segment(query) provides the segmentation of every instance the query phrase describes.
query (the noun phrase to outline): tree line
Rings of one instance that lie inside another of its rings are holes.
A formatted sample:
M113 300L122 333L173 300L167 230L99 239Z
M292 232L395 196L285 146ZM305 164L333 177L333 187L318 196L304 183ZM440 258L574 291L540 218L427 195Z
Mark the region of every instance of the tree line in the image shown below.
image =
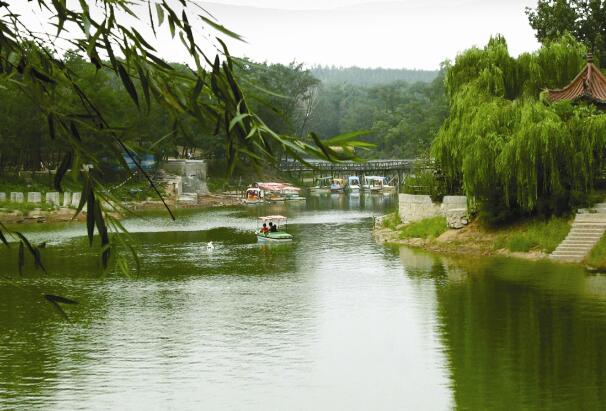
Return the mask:
M368 87L355 84L324 82L302 64L294 63L287 65L255 62L247 59L235 59L234 70L248 99L249 107L276 133L294 136L312 143L309 133L313 132L323 139L345 133L368 130L364 140L375 145L375 149L358 151L361 156L369 158L414 157L426 151L446 112L442 71L431 83L395 81ZM68 52L63 58L67 68L74 74L77 84L104 114L104 118L120 131L123 139L136 153L152 153L159 159L191 152L199 156L220 161L226 158L225 130L214 131L212 124L205 125L183 115L178 121L160 105L152 105L146 110L140 110L134 105L118 74L108 69L99 69L77 52ZM54 169L60 164L65 150L48 138L48 120L40 106L36 104L34 92L11 78L0 78L0 122L4 125L0 130L0 174L20 170ZM87 148L94 157L107 159L110 168L119 162L102 144L95 144L95 139L102 137L93 131L81 135L88 142ZM76 112L80 103L74 90L62 89L63 105ZM355 83L372 84L375 71L370 69L359 72ZM171 63L172 69L185 75L189 69L185 66ZM133 86L143 94L140 83L136 80Z

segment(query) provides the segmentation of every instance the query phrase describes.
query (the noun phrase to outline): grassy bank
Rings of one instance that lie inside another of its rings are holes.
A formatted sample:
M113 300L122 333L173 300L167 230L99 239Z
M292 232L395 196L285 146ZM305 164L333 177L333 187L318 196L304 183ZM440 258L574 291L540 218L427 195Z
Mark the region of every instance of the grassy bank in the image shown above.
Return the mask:
M430 218L416 222L411 223L406 225L399 230L399 238L404 239L414 238L431 239L437 238L445 232L447 231L446 218L442 217L433 217L435 218Z
M560 218L552 218L548 220L529 220L497 230L497 237L494 245L494 249L505 249L514 252L519 252L540 251L546 253L551 253L564 239L570 230L570 223L568 219Z
M606 270L606 234L600 240L594 247L584 261L585 264L591 267L604 271Z
M438 217L430 218L404 225L399 223L399 217L396 213L384 218L381 227L376 231L379 238L388 243L405 244L424 248L435 251L462 254L500 255L505 254L526 254L535 258L541 258L552 252L566 236L570 229L570 222L569 218L529 219L506 226L495 228L484 227L476 221L464 228L459 230L447 229L445 217ZM604 245L604 255L606 264L606 239Z

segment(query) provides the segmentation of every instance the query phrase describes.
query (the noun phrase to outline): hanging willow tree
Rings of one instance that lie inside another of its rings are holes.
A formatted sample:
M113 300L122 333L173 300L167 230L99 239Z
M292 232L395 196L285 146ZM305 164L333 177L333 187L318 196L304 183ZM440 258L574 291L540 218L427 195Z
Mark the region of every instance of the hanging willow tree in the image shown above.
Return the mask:
M450 115L438 133L432 147L432 153L450 188L462 190L476 205L485 221L495 223L515 216L538 214L547 215L564 213L586 201L589 194L593 191L596 179L602 167L606 146L606 113L588 104L565 102L547 104L541 93L544 89L564 87L578 74L585 64L586 48L568 35L558 41L546 45L534 53L525 53L514 59L509 54L506 42L502 37L492 38L484 49L473 48L459 55L446 75L446 86L450 107Z

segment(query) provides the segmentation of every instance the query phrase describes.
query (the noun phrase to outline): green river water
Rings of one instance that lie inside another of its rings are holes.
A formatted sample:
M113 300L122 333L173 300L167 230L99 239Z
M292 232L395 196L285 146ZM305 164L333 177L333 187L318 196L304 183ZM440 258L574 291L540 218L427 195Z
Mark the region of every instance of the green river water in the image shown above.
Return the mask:
M142 272L130 279L116 273L99 276L98 248L89 251L83 225L42 225L22 227L34 242L48 241L43 257L50 275L37 274L28 262L22 283L34 289L78 299L79 305L66 307L70 321L64 321L47 303L7 283L0 283L0 409L115 409L302 410L583 409L598 409L606 407L606 277L588 274L579 268L504 259L447 258L376 244L371 235L373 216L393 210L396 198L379 196L356 197L327 195L296 205L180 212L176 223L157 212L125 223L139 244ZM257 214L287 214L294 243L276 246L258 245L252 232ZM16 248L0 250L0 271L18 279ZM206 241L215 243L214 251L206 251Z

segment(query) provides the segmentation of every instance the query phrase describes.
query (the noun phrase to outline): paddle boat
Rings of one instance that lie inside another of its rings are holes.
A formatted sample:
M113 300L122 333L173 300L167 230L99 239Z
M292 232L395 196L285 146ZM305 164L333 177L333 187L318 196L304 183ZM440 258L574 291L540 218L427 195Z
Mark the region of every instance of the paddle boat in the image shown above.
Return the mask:
M330 193L330 180L333 178L329 176L325 177L319 177L314 179L314 186L309 188L309 192L315 194Z
M361 187L359 178L356 176L349 176L348 179L347 183L346 190L350 192L359 192Z
M257 227L256 234L258 242L263 242L281 243L293 241L293 236L287 232L287 217L279 215L272 215L268 216L259 217L257 221ZM262 225L265 223L268 230L264 232ZM273 231L269 228L271 224L277 228Z
M388 184L386 177L380 176L365 176L365 183L363 186L364 191L368 191L372 193L379 193L390 194L395 192L395 187Z
M330 190L333 193L341 193L344 191L345 187L345 183L344 179L336 178L331 179Z
M262 191L258 188L256 187L252 187L247 189L244 197L241 201L245 204L250 205L260 204L264 202L263 195Z
M272 203L285 201L285 197L283 196L282 191L288 185L283 183L271 182L258 182L253 185L254 188L258 188L261 192L261 195L266 202Z

